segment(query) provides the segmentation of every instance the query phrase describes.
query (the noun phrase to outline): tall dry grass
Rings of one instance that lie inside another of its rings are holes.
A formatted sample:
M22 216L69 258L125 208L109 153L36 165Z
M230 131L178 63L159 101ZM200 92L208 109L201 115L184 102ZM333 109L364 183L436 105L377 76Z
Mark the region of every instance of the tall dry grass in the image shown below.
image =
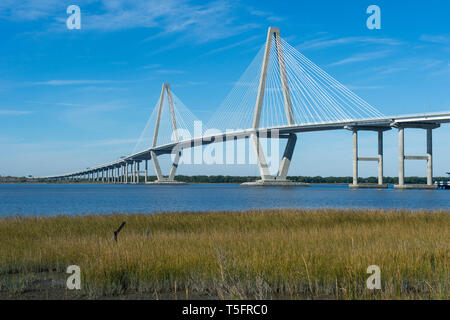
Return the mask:
M252 298L264 299L268 298L397 299L446 299L450 297L449 274L450 212L358 210L278 210L201 213L164 213L153 215L133 214L125 215L31 218L0 218L0 274L3 278L47 272L64 273L68 265L79 265L82 273L83 294L89 297L121 295L133 292L159 298L178 297L177 293L185 297ZM368 265L378 265L381 269L382 289L373 291L366 288L367 270ZM113 239L113 231L125 220L126 225L119 235L117 244Z

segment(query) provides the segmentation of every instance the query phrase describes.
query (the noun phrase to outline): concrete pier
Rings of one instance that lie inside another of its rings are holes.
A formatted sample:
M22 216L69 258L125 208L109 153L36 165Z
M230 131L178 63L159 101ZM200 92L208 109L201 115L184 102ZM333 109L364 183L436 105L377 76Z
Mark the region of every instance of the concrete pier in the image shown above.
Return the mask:
M394 188L399 189L436 189L438 188L437 184L433 184L432 145L432 130L441 126L437 123L395 123L392 125L398 129L398 158L399 180L397 185L394 185ZM427 155L423 156L406 156L404 150L404 142L405 128L411 128L426 129L426 144ZM405 176L404 160L425 160L427 163L427 184L405 184L404 178Z
M348 126L344 128L352 131L353 145L353 179L352 184L349 184L349 187L354 189L361 188L386 188L389 186L383 183L383 132L392 129L388 127L360 126ZM378 148L377 157L359 157L358 148L358 131L362 130L369 131L373 131L377 132L378 136ZM359 161L372 161L378 163L378 183L358 183L358 167Z
M288 180L268 179L262 179L252 182L245 182L240 185L245 186L272 186L289 187L293 186L302 187L308 187L309 185L308 183L296 182Z
M403 186L404 184L404 176L405 172L404 167L404 129L405 128L402 127L398 128L398 144L399 148L398 157L398 162L399 160L398 167L399 172L398 175L398 186Z
M353 130L353 135L352 133L353 139L353 186L355 186L355 188L358 184L358 132L357 130Z
M169 180L166 178L167 179L151 181L150 182L146 182L147 185L179 185L188 184L185 182L177 181L173 180Z
M145 174L144 183L147 183L148 175L148 160L145 160Z
M433 174L432 155L432 129L428 128L427 129L427 185L432 185L433 183L432 178Z

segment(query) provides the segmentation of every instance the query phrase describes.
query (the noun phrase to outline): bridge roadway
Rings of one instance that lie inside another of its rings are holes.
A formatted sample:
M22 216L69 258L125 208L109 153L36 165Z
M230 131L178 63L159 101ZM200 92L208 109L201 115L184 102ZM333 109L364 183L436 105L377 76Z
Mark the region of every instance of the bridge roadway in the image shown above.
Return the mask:
M382 183L382 132L394 128L399 129L399 171L400 187L404 184L403 180L404 172L403 162L408 159L425 160L429 163L427 175L430 180L432 172L431 148L431 130L437 128L440 124L450 122L450 112L445 113L434 113L398 116L371 119L355 120L311 124L289 125L266 128L248 129L196 137L154 147L128 156L115 161L90 168L65 174L43 177L47 179L73 179L85 177L95 179L93 174L97 174L96 180L105 181L105 169L107 173L106 177L108 181L128 183L128 164L134 165L142 161L151 160L153 154L157 156L176 152L188 148L237 139L249 138L254 134L261 137L271 138L272 133L276 133L279 139L288 138L293 134L304 132L322 131L346 129L353 131L354 135L353 183L352 187L371 187L358 184L357 179L357 161L379 161L379 184L374 186L385 187ZM403 143L404 135L403 128L418 128L427 129L427 156L404 156L404 148ZM357 133L360 130L379 131L379 158L359 158L357 154ZM145 177L147 178L147 161L146 163ZM125 173L124 166L126 170L126 179L122 178ZM108 170L113 170L110 177ZM113 172L117 168L117 175ZM432 185L429 180L427 185ZM118 169L122 168L122 174ZM381 146L380 143L380 132L381 134ZM103 176L100 178L100 171ZM135 166L132 171L135 172Z

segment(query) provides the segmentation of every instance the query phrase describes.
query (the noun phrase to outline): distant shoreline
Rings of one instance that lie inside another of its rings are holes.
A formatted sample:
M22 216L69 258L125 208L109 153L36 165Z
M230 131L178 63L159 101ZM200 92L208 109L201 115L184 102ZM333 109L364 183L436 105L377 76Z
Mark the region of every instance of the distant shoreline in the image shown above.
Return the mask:
M260 177L250 176L228 176L216 175L214 176L198 175L191 176L177 175L174 180L194 184L238 184L246 182L251 182L260 179ZM293 181L318 185L323 184L345 185L353 183L353 178L348 176L337 177L331 176L326 177L318 176L291 176L287 179ZM93 182L85 179L79 180L73 180L55 181L40 178L20 177L0 177L0 184L16 183L21 184L45 183L68 184L81 183L92 184L113 183L109 182L101 182L103 181ZM405 177L405 183L410 184L427 184L427 177L408 176L410 177ZM358 183L378 183L378 177L364 177L362 178L358 178ZM383 182L390 185L397 184L399 179L396 177L384 177ZM434 181L449 181L449 177L434 177ZM147 181L150 182L156 180L156 176L148 176ZM145 178L141 175L139 182L144 183Z

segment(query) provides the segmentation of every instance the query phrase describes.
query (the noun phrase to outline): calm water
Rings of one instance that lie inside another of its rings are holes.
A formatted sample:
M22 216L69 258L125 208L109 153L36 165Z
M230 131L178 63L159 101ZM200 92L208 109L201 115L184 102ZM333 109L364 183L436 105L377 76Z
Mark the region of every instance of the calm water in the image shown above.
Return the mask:
M201 184L170 186L130 185L56 184L0 184L0 216L23 215L42 216L46 215L69 214L107 213L122 212L128 213L135 212L181 211L194 210L198 211L217 210L238 210L256 208L396 208L423 209L443 209L450 210L450 190L396 190L392 189L380 190L371 189L351 190L347 186L325 185L313 185L309 187L248 187L235 184Z

